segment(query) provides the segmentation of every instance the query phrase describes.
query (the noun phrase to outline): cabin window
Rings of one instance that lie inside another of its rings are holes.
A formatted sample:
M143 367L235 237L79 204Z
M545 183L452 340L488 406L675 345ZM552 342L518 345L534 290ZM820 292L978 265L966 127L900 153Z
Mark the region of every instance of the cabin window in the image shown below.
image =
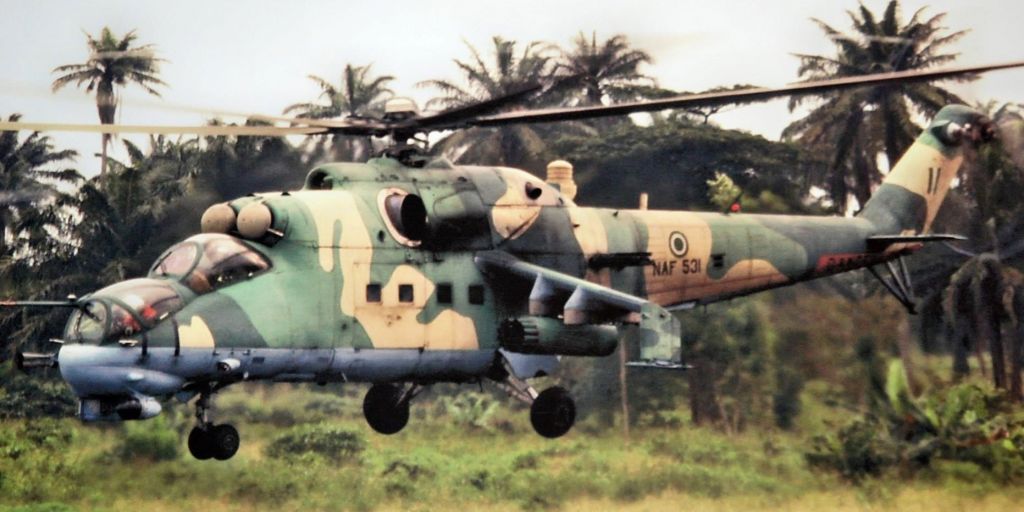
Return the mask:
M724 254L720 253L718 254L711 254L712 263L713 268L722 268L724 265Z
M404 303L412 303L414 300L414 289L412 284L400 284L398 290L399 302Z
M452 295L452 285L449 283L442 283L437 285L437 302L440 304L453 304Z
M476 305L480 305L484 304L485 300L485 296L484 287L481 285L470 285L468 289L468 299L470 303Z
M369 303L377 303L381 302L381 285L378 283L369 283L366 288L366 301Z

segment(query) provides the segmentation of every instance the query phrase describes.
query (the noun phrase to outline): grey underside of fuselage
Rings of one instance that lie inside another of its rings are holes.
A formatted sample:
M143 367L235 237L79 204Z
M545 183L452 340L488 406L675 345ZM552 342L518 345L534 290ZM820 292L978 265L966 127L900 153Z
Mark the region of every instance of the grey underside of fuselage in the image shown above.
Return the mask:
M242 381L307 382L464 382L478 379L486 375L495 363L497 351L493 350L348 349L279 349L182 348L177 355L174 348L150 348L144 356L140 347L103 347L83 345L67 345L61 349L59 356L60 372L78 396L140 395L165 396L178 392L190 384L215 381L226 383ZM237 368L227 372L218 369L218 364L230 359L238 362Z

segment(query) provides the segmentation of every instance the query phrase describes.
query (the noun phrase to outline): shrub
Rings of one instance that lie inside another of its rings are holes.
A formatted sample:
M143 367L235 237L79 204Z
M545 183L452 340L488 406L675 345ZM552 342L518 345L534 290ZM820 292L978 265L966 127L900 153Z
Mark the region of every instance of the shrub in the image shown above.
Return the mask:
M287 459L308 454L323 457L334 462L347 462L358 461L361 453L365 447L365 442L359 432L330 425L317 424L295 427L278 436L266 447L265 452L269 457L280 459Z
M46 502L42 503L32 504L14 507L9 509L4 509L8 512L75 512L76 509L63 503L55 502Z
M812 451L805 456L810 466L836 470L845 478L856 481L868 476L879 476L884 470L898 463L896 453L898 448L884 432L881 426L876 421L862 419L853 422L841 428L836 435L816 436L812 442Z
M877 414L866 416L843 427L835 434L815 438L812 451L806 454L807 461L813 466L833 469L852 481L881 474L887 467L898 466L905 471L913 472L930 465L935 460L969 462L991 475L1003 480L1024 480L1024 420L1014 415L1003 394L967 384L955 386L926 400L916 400L910 397L898 375L903 369L894 365L891 369L885 396L875 396Z
M69 446L73 438L73 431L64 423L54 420L37 420L20 426L20 428L0 430L0 459L16 460L29 452L45 452L62 451Z
M342 398L338 396L320 393L311 396L305 407L305 411L321 416L332 416L339 417L351 411L350 405Z
M479 428L489 428L489 420L499 406L498 402L485 393L471 392L464 392L454 396L445 396L441 399L446 413L455 424Z
M27 418L32 419L46 417L65 417L74 415L76 410L77 402L70 390L64 383L59 381L27 376L19 372L6 369L0 372L0 420Z
M18 425L8 424L0 426L0 497L6 500L32 502L72 497L80 489L75 484L81 473L81 468L67 455L73 436L68 423L55 420L42 419Z
M182 444L178 431L172 424L172 420L166 414L147 420L125 422L123 432L114 451L115 456L126 459L142 459L154 461L171 460L178 458Z

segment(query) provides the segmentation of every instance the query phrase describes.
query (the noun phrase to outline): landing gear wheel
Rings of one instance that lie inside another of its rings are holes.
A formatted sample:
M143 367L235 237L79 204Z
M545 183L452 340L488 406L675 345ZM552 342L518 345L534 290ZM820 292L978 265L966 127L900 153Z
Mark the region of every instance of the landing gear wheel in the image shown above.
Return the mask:
M567 433L574 424L576 413L575 403L566 389L556 386L545 390L538 395L531 406L530 413L531 424L537 433L545 438L557 438Z
M227 424L213 426L209 431L210 442L214 458L218 460L227 460L234 456L237 452L240 444L240 437L237 430L231 425Z
M189 451L193 457L199 460L208 460L214 456L213 447L211 442L209 428L195 426L191 431L188 437L187 443Z
M379 433L387 435L395 434L403 429L409 421L409 400L403 400L403 392L400 387L389 384L378 384L371 387L364 398L363 407L364 416L371 428Z

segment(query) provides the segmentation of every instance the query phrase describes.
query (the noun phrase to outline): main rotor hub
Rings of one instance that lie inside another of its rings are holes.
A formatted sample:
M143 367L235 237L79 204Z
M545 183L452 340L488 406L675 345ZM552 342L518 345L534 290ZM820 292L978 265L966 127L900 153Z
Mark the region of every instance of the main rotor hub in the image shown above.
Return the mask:
M404 97L391 98L385 103L384 110L384 119L390 121L395 121L413 118L419 116L419 110L415 101L410 98Z

